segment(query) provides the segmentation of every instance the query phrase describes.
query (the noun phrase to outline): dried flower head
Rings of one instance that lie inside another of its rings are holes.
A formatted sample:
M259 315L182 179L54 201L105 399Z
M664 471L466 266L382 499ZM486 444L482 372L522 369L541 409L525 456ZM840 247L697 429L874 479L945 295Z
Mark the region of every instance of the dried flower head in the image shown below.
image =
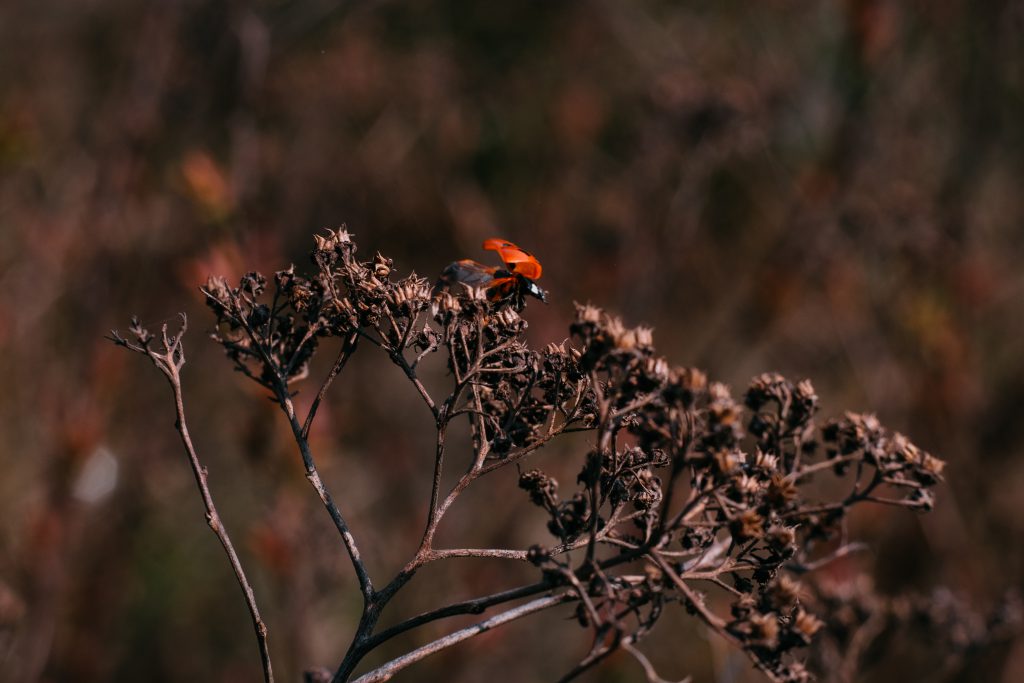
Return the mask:
M830 593L817 586L813 571L857 548L845 540L842 523L850 508L871 503L929 511L945 465L900 434L887 431L872 414L847 413L819 428L815 423L819 400L809 379L793 383L777 372L757 375L738 402L726 385L693 368L675 367L655 352L651 327L632 326L592 305L578 305L566 339L534 351L524 338L528 314L521 301L504 300L466 283L432 291L427 280L412 273L401 277L393 261L378 253L371 261L359 262L353 236L343 228L315 237L313 275L302 275L293 267L276 272L271 283L259 273L246 273L236 286L212 276L202 290L217 322L213 335L238 371L269 390L290 423L307 476L339 532L356 573L366 605L354 642L335 679L347 680L361 660L393 631L374 635L380 611L423 565L457 555L525 560L540 572L540 582L487 600L457 604L465 613L541 592L537 609L574 601L576 623L593 631L595 662L616 647L635 645L653 629L665 611L680 605L741 650L773 681L806 681L810 677L797 650L813 646L817 637L845 643L882 610L890 620L919 608L865 595ZM428 410L437 432L426 529L412 559L392 583L375 587L339 509L318 475L307 436L320 402L358 347L378 350L396 367ZM568 445L558 453L579 472L567 487L536 467L519 471L518 481L533 514L543 518L555 544L531 543L527 549L436 549L433 542L441 522L463 491L490 472L521 464L556 439ZM130 341L114 333L113 341L150 357L172 381L184 360L178 339L164 332L159 338L133 321ZM340 349L303 423L296 414L293 384L308 374L312 355L331 341ZM454 422L468 433L469 464L446 495L444 491ZM432 358L449 376L444 395L420 380L419 368ZM811 480L835 474L844 493L821 500ZM733 599L729 616L718 615L719 601L697 587L725 590ZM429 614L401 624L397 632L441 617ZM928 618L955 622L953 609ZM574 432L586 447L563 437Z

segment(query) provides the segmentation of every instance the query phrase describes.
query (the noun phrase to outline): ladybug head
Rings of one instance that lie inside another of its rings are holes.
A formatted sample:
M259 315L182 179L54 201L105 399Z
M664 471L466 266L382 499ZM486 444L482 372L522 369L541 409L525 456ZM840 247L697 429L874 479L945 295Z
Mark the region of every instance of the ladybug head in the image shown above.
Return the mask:
M537 286L535 282L529 279L520 276L521 290L526 294L528 294L538 299L544 303L547 303L547 292Z

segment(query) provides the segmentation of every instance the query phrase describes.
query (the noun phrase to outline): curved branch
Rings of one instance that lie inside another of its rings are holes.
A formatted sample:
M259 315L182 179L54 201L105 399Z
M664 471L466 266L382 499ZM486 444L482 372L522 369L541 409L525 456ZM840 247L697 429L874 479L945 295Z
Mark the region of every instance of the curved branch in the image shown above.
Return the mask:
M399 671L429 656L483 633L518 619L576 598L571 592L556 595L544 596L495 616L491 618L438 639L391 661L384 665L356 679L353 683L379 683L389 680Z
M340 535L360 585L360 589L366 605L372 601L374 589L354 537L335 502L320 478L308 441L303 434L303 427L299 424L294 405L284 385L283 381L279 381L277 387L278 401L287 417L302 458L307 479L316 491Z
M139 343L130 343L114 331L109 337L114 343L127 349L147 356L168 380L174 396L176 415L175 427L189 460L206 512L207 523L222 545L245 597L257 638L265 683L273 683L274 678L268 644L268 630L260 614L253 589L247 577L228 533L220 517L208 486L208 472L199 459L187 426L180 373L185 361L182 338L187 330L187 317L181 313L181 328L176 336L169 336L166 324L162 326L161 335L163 348L159 351L152 348L152 336L133 319L132 332Z
M322 384L308 412L302 428L302 436L307 439L314 419L318 409L326 394L328 389L333 381L341 371L355 350L359 334L352 333L343 343L338 356L330 372Z

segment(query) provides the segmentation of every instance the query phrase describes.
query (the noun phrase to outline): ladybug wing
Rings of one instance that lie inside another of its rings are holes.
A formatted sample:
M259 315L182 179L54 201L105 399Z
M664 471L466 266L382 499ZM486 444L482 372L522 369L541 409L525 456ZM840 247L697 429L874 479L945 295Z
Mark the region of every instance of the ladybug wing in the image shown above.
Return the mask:
M542 272L541 264L533 255L506 240L495 238L486 240L483 244L483 249L497 251L510 272L523 276L529 279L538 279Z
M446 287L459 283L472 287L484 287L490 285L494 278L493 274L497 269L466 259L453 262L444 269L434 287L435 294Z

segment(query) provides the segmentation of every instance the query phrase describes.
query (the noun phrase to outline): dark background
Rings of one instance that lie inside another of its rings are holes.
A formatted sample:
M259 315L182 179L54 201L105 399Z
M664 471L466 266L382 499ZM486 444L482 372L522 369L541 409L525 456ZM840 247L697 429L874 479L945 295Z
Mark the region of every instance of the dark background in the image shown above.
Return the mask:
M134 312L155 326L184 309L192 318L185 383L191 425L220 507L257 587L280 680L295 681L304 667L338 664L359 609L357 589L330 524L305 480L281 415L203 337L210 324L196 287L212 272L235 278L248 269L306 268L314 231L347 223L367 259L378 250L430 278L454 257L486 258L478 244L491 235L512 239L540 257L551 304L528 306L529 336L537 345L565 339L573 301L589 301L655 328L656 343L674 364L697 365L741 392L752 375L769 369L814 380L826 417L848 409L870 411L949 463L936 511L926 516L873 508L855 517L854 534L875 546L835 572L865 569L885 592L949 586L982 609L1024 578L1024 352L1024 192L1024 6L1019 2L934 1L448 2L150 2L17 0L0 4L0 377L0 679L15 681L244 681L258 677L256 649L243 602L223 554L208 529L174 430L170 396L154 369L101 339ZM326 478L349 517L375 575L391 574L413 549L422 527L433 448L428 415L399 373L366 348L342 375L313 439ZM395 680L552 680L586 652L587 636L561 613L535 616L422 663ZM548 538L505 471L454 510L441 542L520 547ZM671 618L647 649L668 677L708 681L757 680L743 660L684 618ZM532 571L498 561L456 560L420 575L391 617L528 581ZM863 680L927 680L898 654L874 664ZM1024 646L1010 644L990 675L1007 683L1024 679ZM617 657L586 681L640 680L640 670L629 657ZM424 630L390 650L396 655L462 623L456 619ZM541 458L578 458L582 449L563 449Z

